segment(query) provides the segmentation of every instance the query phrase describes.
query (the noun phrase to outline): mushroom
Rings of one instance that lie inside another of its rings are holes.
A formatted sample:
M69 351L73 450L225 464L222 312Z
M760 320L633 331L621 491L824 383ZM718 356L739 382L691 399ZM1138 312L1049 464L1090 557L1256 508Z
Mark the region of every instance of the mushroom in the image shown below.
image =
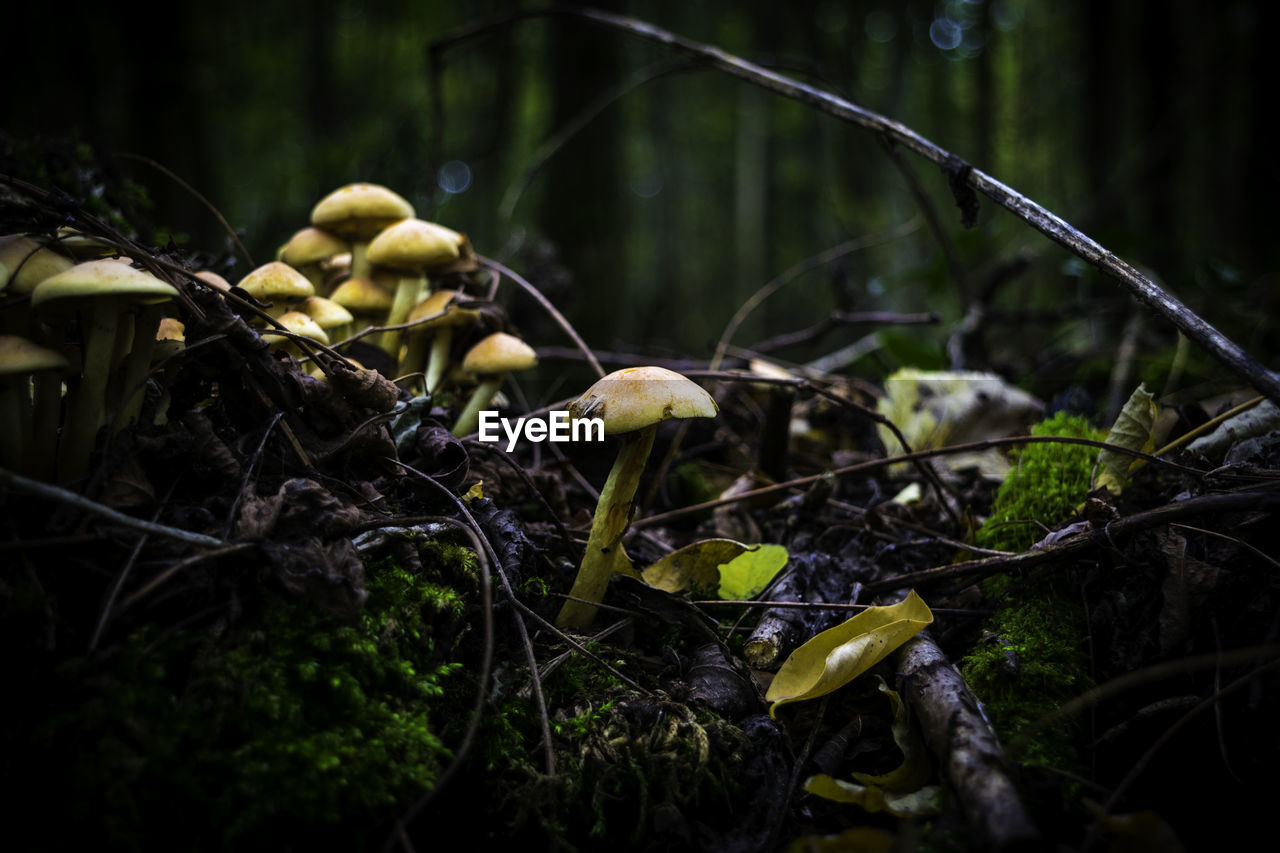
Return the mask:
M399 371L403 374L424 371L423 386L425 393L434 393L441 383L449 358L453 328L473 324L479 320L479 313L462 307L460 303L468 301L469 297L452 290L439 290L421 302L411 311L408 320L413 321L432 317L409 331L409 342ZM424 358L423 350L429 333L434 333L431 339L431 347Z
M32 307L46 319L65 320L74 314L80 327L83 366L79 384L69 391L58 463L60 480L76 477L87 467L98 428L105 423L113 401L108 400L108 382L119 366L113 358L118 330L125 327L129 306L140 305L138 320L134 323L122 388L131 397L133 390L129 377L139 375L132 362L138 358L143 366L140 376L144 376L160 319L156 306L178 295L171 285L143 271L116 260L85 261L41 282L32 293Z
M392 296L369 277L351 277L340 284L333 292L329 298L349 311L353 316L351 327L351 334L358 334L385 317L392 303Z
M314 226L309 226L296 232L286 244L282 247L279 260L298 270L311 282L317 293L324 293L324 275L322 264L330 258L350 251L347 242L335 235Z
M8 297L26 296L44 279L64 271L74 265L73 261L43 246L26 235L14 234L0 237L0 295L5 297L5 310L0 316L0 332L19 335L28 333L29 314L25 300L13 300L20 304L13 308Z
M239 287L260 302L270 303L267 312L274 320L290 310L290 303L296 303L315 294L314 286L299 272L284 262L274 261L265 264L251 271L237 283Z
M635 367L607 374L568 406L571 419L601 418L606 435L621 434L622 446L600 494L584 556L570 594L556 620L557 627L582 629L590 624L615 569L626 558L621 541L630 522L631 504L655 437L658 423L670 418L715 417L719 407L705 390L680 374L661 367Z
M469 435L476 430L480 411L490 403L507 375L512 372L529 369L537 365L537 359L534 350L517 337L503 332L496 332L482 339L469 350L463 361L463 370L478 375L479 383L458 418L452 431L455 436Z
M298 310L312 318L320 328L324 330L330 341L342 341L349 333L351 324L354 320L352 313L335 301L319 296L305 298L300 304Z
M11 471L22 471L44 477L52 471L53 459L48 442L42 442L44 457L35 452L38 447L34 430L34 412L32 398L32 379L37 372L62 370L68 367L67 359L59 353L19 336L0 335L0 466ZM56 438L56 419L53 425L52 436Z
M401 271L394 293L393 303L386 320L386 325L393 326L403 324L427 284L426 278L432 270L446 266L459 258L463 236L443 226L410 217L388 227L376 236L368 245L366 257L371 264ZM382 347L393 359L398 358L402 333L398 330L389 330L383 334Z
M151 359L152 369L160 368L163 373L161 397L155 408L155 424L161 426L168 422L168 411L171 400L171 390L177 371L175 365L167 360L185 349L185 325L175 318L165 317L161 321L157 331Z
M290 311L281 315L277 321L286 331L327 345L329 341L327 334L311 317L300 311ZM262 338L270 341L270 348L286 352L296 357L302 356L302 349L294 340L269 329L262 332Z
M414 216L413 206L400 195L381 185L368 183L352 183L334 190L314 206L311 216L311 225L350 240L352 258L350 275L354 278L370 276L370 266L366 253L370 240L383 229L399 221Z

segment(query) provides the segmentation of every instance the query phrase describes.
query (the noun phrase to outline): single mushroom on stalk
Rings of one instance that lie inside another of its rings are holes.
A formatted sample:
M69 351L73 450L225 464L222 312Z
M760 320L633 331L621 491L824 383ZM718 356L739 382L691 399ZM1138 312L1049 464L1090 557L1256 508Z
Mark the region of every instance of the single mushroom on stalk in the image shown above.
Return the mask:
M316 293L326 294L322 263L335 256L349 252L349 246L346 241L335 235L313 226L309 226L296 232L281 249L279 260L299 271L312 283Z
M648 366L618 370L600 379L580 397L568 405L571 419L600 418L606 435L619 434L623 442L598 501L582 563L570 593L557 618L557 627L583 629L591 623L612 575L626 558L621 540L630 523L631 504L655 438L658 424L670 418L714 418L719 409L708 392L687 378L665 368Z
M386 319L386 325L395 326L404 323L414 305L418 303L428 285L427 277L435 269L440 268L458 259L462 235L443 226L414 218L408 218L388 227L376 236L368 245L366 256L371 264L399 272L392 305ZM389 330L383 334L381 346L394 359L398 359L402 334L401 330Z
M502 383L510 373L529 369L537 365L537 359L534 350L517 337L503 332L496 332L484 338L469 350L463 361L463 371L478 375L479 383L458 418L452 431L455 436L469 435L477 429L480 412L491 403Z
M410 322L424 320L421 325L409 328L408 343L400 368L400 374L424 372L421 386L425 393L434 393L440 385L448 364L453 328L474 324L480 319L480 313L462 306L471 298L458 292L446 289L437 291L414 307L408 318ZM430 335L430 350L426 347Z
M246 274L238 283L238 287L260 302L270 303L266 311L273 319L277 319L289 311L293 310L293 306L314 295L314 285L299 272L284 262L273 261L258 267Z

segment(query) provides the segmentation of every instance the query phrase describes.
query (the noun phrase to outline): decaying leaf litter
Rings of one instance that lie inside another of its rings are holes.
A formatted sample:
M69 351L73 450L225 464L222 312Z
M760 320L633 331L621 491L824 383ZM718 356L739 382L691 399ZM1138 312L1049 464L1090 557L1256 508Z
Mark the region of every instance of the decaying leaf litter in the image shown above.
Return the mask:
M231 841L323 839L339 832L361 847L503 837L584 850L601 844L727 850L916 845L987 849L1051 843L1199 841L1263 818L1275 741L1265 722L1274 706L1274 423L1200 450L1160 452L1152 420L1126 417L1125 438L1106 465L1103 490L1080 496L1060 518L1010 517L1033 533L1013 554L975 548L971 526L991 511L994 487L970 466L935 464L957 455L1026 446L1014 469L1056 440L1041 434L1034 444L975 434L964 448L948 438L969 424L935 413L927 431L904 437L928 470L891 464L877 446L874 398L835 377L704 374L722 414L683 437L711 506L653 505L625 542L638 578L617 576L590 632L563 637L551 625L573 580L595 494L559 460L496 452L450 433L452 406L394 407L409 400L382 377L330 358L327 383L264 343L250 299L199 285L191 274L205 259L143 245L72 198L5 178L5 232L52 236L66 224L126 255L176 289L188 342L166 387L168 418L156 424L159 382L150 388L143 421L102 443L86 478L69 491L5 472L11 576L5 579L7 649L26 690L5 736L13 772L30 781L27 813L46 823L69 813L74 834L103 834L114 845L165 845L176 813L217 801L197 829ZM1000 611L1072 612L1081 667L1069 671ZM783 446L783 484L766 484L756 436L778 386L795 393L783 417L812 427ZM985 686L1057 695L1057 710L1028 719L1014 706L984 709L963 676L982 672ZM395 654L399 681L360 674L369 653ZM299 737L273 752L251 728L261 720ZM780 546L788 559L777 574L739 558ZM271 798L274 766L308 792ZM927 602L910 620L864 605ZM298 653L281 609L308 628L306 652ZM1208 818L1228 806L1249 816L1227 829ZM448 818L482 801L489 823ZM369 797L361 773L394 777ZM853 450L831 446L835 433L859 436ZM1035 751L1046 731L1059 734L1054 751ZM658 451L675 443L676 430L663 428ZM253 669L252 658L282 662L275 669ZM250 678L278 679L260 693ZM188 712L213 713L197 728Z

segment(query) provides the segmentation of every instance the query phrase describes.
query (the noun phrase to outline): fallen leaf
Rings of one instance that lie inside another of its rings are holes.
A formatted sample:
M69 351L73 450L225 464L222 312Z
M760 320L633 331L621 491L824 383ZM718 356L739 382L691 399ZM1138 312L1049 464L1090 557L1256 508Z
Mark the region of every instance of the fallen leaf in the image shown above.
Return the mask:
M681 593L696 585L708 589L715 588L719 581L717 568L754 547L731 539L714 538L699 541L672 552L643 570L642 579L651 586L672 593Z
M749 600L759 594L788 562L788 552L784 546L773 544L764 544L743 552L726 563L719 565L719 597L723 600Z
M1154 397L1142 383L1131 395L1105 439L1106 443L1149 454L1154 449L1155 441L1153 432L1157 415ZM1100 451L1098 458L1099 471L1094 483L1094 488L1105 488L1112 494L1119 494L1123 489L1135 464L1143 461L1130 455L1105 448Z
M843 686L868 670L933 621L932 614L913 589L904 600L894 605L871 607L840 624L817 635L795 650L782 665L770 686L766 699L771 702L770 715L774 715L779 706L786 703L823 696Z
M803 786L805 791L832 801L856 804L869 813L884 812L900 818L919 818L938 814L941 795L940 786L928 786L911 793L899 794L887 791L875 785L865 786L837 779L825 774L818 774L807 779Z

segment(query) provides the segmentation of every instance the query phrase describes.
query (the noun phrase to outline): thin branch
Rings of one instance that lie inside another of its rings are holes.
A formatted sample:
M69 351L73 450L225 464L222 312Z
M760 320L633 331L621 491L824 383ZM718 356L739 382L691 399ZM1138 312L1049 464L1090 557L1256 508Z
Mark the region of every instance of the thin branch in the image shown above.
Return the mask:
M532 296L567 334L584 355L599 377L603 377L606 373L590 349L567 320L543 294L522 277L499 262L485 257L477 257L479 263L509 278Z
M33 480L7 470L0 467L0 485L4 485L51 500L60 502L121 525L147 533L204 547L219 548L227 547L229 543L212 537L150 522L130 516L95 502L77 493L52 485Z

